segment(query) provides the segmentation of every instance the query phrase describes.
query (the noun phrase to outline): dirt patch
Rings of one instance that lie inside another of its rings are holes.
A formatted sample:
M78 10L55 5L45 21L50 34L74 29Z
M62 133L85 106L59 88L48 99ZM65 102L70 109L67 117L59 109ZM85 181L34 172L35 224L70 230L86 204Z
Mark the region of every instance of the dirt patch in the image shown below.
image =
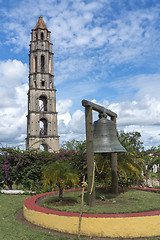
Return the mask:
M66 201L53 201L46 204L49 206L73 206L77 203L68 200Z

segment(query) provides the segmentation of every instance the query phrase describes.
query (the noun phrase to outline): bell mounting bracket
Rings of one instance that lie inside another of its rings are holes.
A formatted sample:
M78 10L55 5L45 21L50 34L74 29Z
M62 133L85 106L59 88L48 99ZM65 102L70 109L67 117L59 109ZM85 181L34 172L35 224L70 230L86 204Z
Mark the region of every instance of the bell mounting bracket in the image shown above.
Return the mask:
M114 123L114 125L116 130L116 122L117 114L106 108L97 104L91 102L83 99L82 102L82 106L85 107L85 116L86 134L86 138L87 158L87 169L88 189L88 205L91 207L95 205L95 188L94 169L94 158L93 139L93 129L92 114L92 110L99 112L99 116L100 115L104 114L104 116L108 115ZM114 193L118 193L118 187L117 168L117 153L111 153L111 166L112 176L112 180L114 179L114 181L112 181L112 191ZM92 188L92 192L90 195L91 190ZM93 186L93 182L94 180L94 184Z

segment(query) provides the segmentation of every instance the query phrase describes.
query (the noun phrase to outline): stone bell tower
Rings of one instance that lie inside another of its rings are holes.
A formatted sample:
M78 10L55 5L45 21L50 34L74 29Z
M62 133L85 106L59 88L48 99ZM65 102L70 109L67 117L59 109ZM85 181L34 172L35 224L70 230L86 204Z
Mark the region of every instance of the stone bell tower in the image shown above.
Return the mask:
M56 91L54 88L53 62L53 58L52 45L53 45L50 41L50 32L47 28L42 17L39 17L38 21L35 27L31 33L30 51L29 58L29 80L28 103L27 128L26 149L29 150L37 148L43 150L51 152L59 150L59 137L57 134L57 123L56 100Z

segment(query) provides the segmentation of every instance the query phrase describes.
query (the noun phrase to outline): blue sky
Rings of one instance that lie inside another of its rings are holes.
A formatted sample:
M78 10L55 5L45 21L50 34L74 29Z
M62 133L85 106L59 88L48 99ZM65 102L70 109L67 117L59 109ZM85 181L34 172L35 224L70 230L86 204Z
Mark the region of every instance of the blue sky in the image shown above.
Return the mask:
M1 95L0 108L0 142L4 145L24 145L25 141L26 133L27 95L28 87L28 57L31 31L35 26L39 16L42 16L48 28L51 32L51 40L53 44L55 84L57 92L58 130L60 137L60 142L66 141L75 138L81 140L85 138L84 115L84 109L81 105L81 100L86 99L102 105L118 114L117 124L118 130L131 131L139 131L142 135L142 140L146 148L160 145L160 35L160 1L158 0L88 0L33 0L0 0L0 91ZM98 115L94 112L94 120Z

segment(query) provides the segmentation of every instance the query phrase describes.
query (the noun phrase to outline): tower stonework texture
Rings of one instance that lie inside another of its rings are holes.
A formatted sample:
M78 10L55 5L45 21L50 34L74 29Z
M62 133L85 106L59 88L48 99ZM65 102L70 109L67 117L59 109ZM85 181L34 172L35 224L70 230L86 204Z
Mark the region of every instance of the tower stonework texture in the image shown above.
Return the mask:
M29 80L28 103L27 128L26 150L39 149L51 152L59 150L59 137L57 133L57 123L56 100L56 91L54 88L53 62L53 56L52 45L53 45L50 41L50 32L47 28L42 17L39 17L38 21L35 27L31 33L30 51L29 58Z

